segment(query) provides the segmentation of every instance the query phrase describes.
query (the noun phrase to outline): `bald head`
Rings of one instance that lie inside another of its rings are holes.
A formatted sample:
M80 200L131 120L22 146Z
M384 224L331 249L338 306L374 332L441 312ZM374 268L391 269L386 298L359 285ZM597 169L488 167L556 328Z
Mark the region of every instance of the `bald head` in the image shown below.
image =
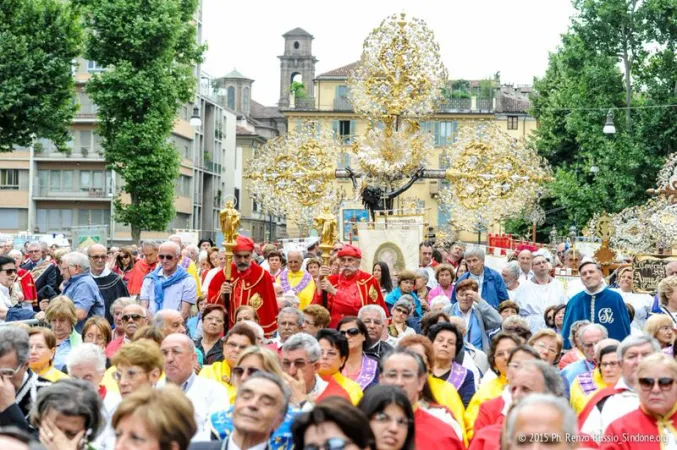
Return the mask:
M518 255L518 261L521 269L525 274L530 272L531 268L533 256L532 252L528 250L522 250Z
M170 310L163 310L156 313L153 318L153 325L161 330L165 336L175 333L185 334L186 329L184 323L184 319L178 311Z
M97 243L90 246L87 251L87 254L89 258L90 268L91 273L95 276L101 275L105 269L107 258L107 251L106 247L102 245Z
M175 234L168 237L168 240L177 244L178 245L180 250L179 251L183 248L183 243L181 237L178 235Z
M190 337L183 333L172 333L168 335L163 339L163 346L165 342L166 343L171 346L179 346L189 351L194 351L195 347L193 342Z

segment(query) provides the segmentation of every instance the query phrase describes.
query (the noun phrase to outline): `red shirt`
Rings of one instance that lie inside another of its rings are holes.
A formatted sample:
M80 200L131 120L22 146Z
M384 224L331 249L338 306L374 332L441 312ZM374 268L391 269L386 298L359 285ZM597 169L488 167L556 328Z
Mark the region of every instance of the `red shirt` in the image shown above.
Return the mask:
M425 411L421 408L417 408L414 413L415 429L415 448L429 450L465 450L463 442L458 437L452 427Z
M483 428L491 426L495 424L500 425L502 424L505 418L502 413L505 403L501 395L480 405L477 417L474 424L474 432L476 433Z

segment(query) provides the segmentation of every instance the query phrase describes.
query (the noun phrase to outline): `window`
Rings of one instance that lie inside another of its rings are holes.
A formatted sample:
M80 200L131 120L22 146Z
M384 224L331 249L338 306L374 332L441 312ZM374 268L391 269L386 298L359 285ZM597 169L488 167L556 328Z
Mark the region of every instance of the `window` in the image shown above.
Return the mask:
M0 169L0 189L17 190L19 189L19 169Z
M61 191L61 171L57 170L52 170L50 171L49 172L49 190L58 192Z
M510 130L517 130L519 121L518 116L508 116L507 119L507 129Z
M347 98L348 96L348 87L345 85L340 85L336 87L335 97L340 98Z
M235 108L235 87L231 86L227 88L227 107L232 110L236 109Z
M84 156L91 151L92 147L92 131L86 130L81 130L79 133L80 143L79 141L80 147L80 151Z
M435 146L446 146L452 143L454 139L458 124L456 121L441 121L439 122L434 122L434 130Z
M110 222L110 209L81 209L77 211L78 213L78 226L97 225L108 225Z
M70 230L72 226L72 209L45 209L37 208L37 226L42 233L48 232L52 230L57 231Z
M180 175L178 181L177 179L176 187L175 191L178 196L186 197L190 197L191 193L192 178L184 175Z
M0 211L0 229L19 229L19 209L3 208Z
M234 188L235 205L236 209L239 209L240 201L240 189L238 188Z
M338 136L343 144L351 144L352 140L356 133L356 120L333 120L333 128L334 134Z
M87 62L87 71L91 73L95 73L104 71L105 69L104 67L97 65L99 64L95 61L89 60Z
M85 191L92 190L103 191L104 187L104 171L80 171L80 190Z
M451 211L449 208L445 207L440 203L438 201L438 227L449 223L451 219ZM449 189L449 182L445 181L440 181L440 189Z
M244 113L248 113L249 107L249 88L245 87L243 91L243 111Z

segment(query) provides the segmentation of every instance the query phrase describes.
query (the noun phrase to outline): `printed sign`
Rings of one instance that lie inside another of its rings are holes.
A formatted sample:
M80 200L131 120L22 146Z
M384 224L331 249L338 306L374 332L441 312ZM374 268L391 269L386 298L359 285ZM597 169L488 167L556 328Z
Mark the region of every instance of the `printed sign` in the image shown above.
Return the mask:
M633 260L632 266L633 282L633 286L636 292L653 294L657 291L658 283L667 276L665 268L669 262L677 261L677 257L669 255L637 255Z

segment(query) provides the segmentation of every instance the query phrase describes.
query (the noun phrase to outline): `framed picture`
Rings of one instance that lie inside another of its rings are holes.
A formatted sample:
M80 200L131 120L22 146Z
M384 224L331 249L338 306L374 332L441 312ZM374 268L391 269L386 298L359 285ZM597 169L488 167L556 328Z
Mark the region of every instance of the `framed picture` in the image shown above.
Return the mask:
M354 225L360 222L369 222L369 211L365 209L343 209L342 214L342 225L343 233L342 240L345 242L351 242L351 230L352 232L352 241L354 242L358 241L358 234L357 227Z

